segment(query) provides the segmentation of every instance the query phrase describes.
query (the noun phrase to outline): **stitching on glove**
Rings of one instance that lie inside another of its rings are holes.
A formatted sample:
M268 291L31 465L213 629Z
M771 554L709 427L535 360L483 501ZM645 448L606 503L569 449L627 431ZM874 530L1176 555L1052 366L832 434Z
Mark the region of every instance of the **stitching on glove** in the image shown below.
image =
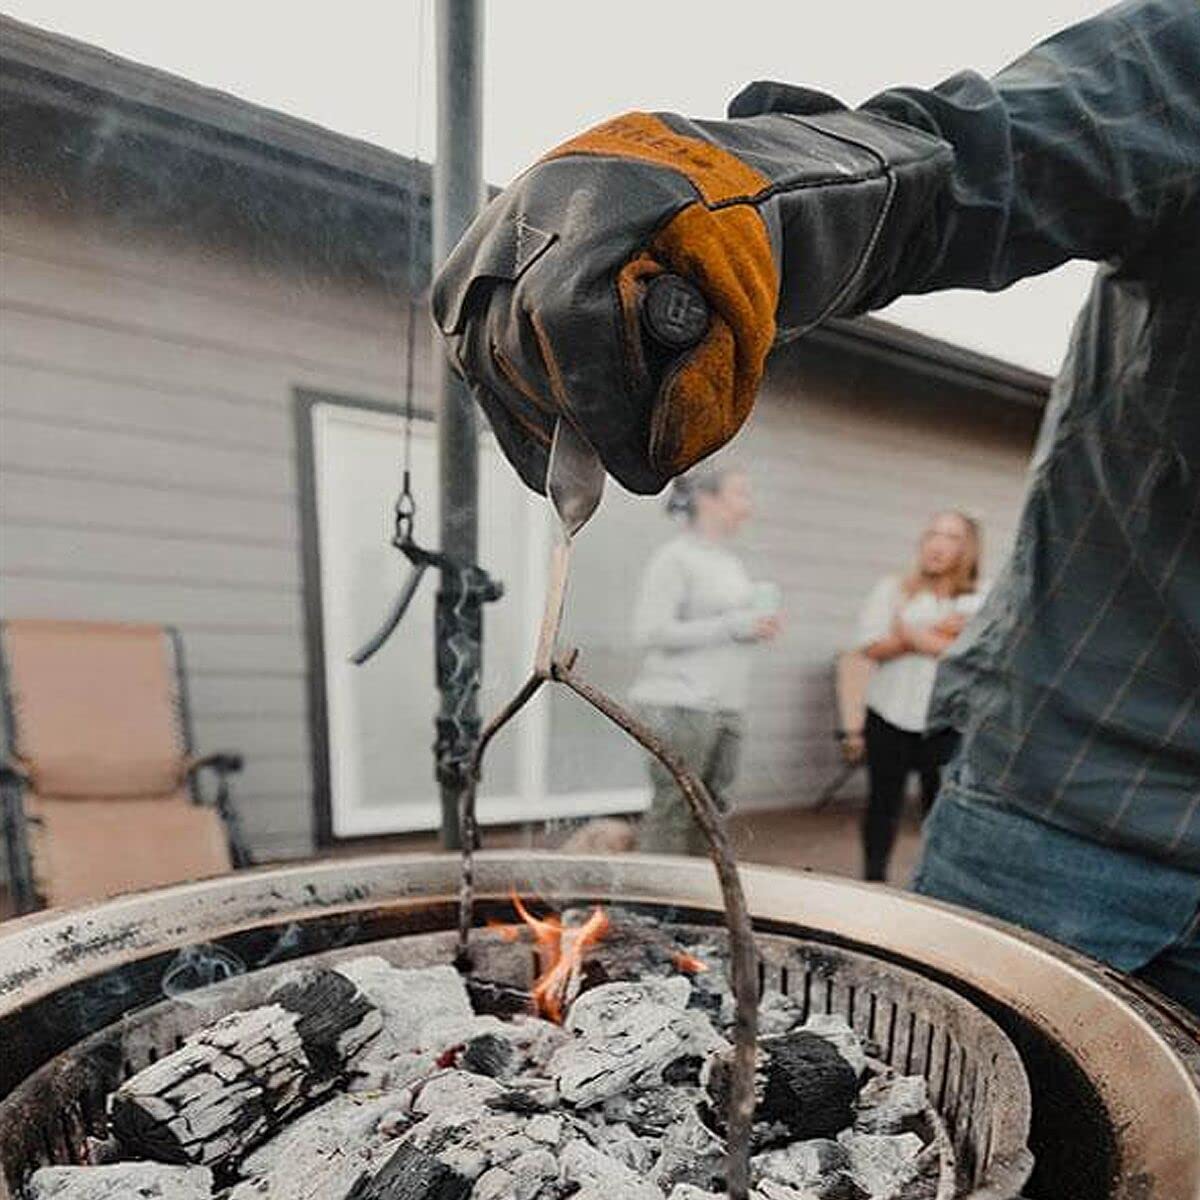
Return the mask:
M758 205L769 199L793 193L854 184L887 177L894 177L895 173L879 150L867 142L844 133L813 124L799 116L789 113L773 114L824 138L852 146L868 154L873 162L873 167L851 174L835 174L814 178L809 175L792 180L782 180L771 183L767 189L751 198L753 203ZM946 157L950 152L948 145L920 130L892 121L888 123L898 130L918 137L928 145L927 151L919 156L914 155L905 165L913 166ZM735 197L713 205L714 210L746 202L746 197ZM873 112L869 116L873 122L877 117Z
M547 333L540 317L535 311L529 310L528 315L543 362L543 366L555 401L564 415L571 413L563 377Z
M867 266L875 248L892 207L897 188L897 181L893 173L887 173L888 189L869 238L854 268L841 286L831 298L812 324L820 324L842 306L843 302L850 294L866 272Z
M655 115L643 112L631 112L612 119L567 141L547 154L542 162L570 155L609 156L639 161L670 170L685 177L696 189L707 205L714 205L753 198L771 187L770 180L750 165L716 144L677 133Z
M544 397L540 396L523 376L497 343L493 340L490 347L493 360L506 382L541 411L552 414L553 410Z

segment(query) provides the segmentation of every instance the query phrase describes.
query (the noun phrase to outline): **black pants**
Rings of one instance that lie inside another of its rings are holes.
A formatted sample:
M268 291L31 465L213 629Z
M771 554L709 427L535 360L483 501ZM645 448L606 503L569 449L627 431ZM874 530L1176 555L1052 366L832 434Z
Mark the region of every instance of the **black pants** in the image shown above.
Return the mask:
M953 730L945 730L930 736L901 729L889 723L872 710L868 710L864 730L869 778L869 800L862 827L865 866L864 878L873 881L886 880L887 867L896 838L908 776L915 770L920 776L922 811L927 814L936 797L940 782L940 770L953 753L957 737Z

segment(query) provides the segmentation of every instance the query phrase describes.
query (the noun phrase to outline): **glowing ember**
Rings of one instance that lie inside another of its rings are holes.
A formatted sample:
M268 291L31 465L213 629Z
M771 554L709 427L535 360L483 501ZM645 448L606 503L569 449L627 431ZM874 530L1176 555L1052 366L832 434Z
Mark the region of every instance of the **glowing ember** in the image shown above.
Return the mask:
M672 957L673 965L681 972L687 974L699 974L709 970L708 964L698 958L683 951L677 951Z
M541 919L530 914L515 892L511 900L519 916L534 936L540 972L531 992L539 1014L561 1024L566 1009L579 990L584 954L588 947L601 940L609 931L610 921L603 909L597 907L582 925L565 927L556 914Z
M489 917L486 921L486 926L497 934L505 943L515 943L519 938L524 926L513 924L504 923Z

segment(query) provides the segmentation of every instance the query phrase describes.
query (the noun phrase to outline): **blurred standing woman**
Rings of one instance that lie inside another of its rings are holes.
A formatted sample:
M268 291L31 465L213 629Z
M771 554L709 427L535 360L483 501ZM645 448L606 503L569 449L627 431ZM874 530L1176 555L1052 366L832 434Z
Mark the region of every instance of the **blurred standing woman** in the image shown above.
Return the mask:
M939 657L951 646L979 605L980 529L976 521L957 509L934 514L920 538L916 565L908 575L885 577L872 591L861 613L857 645L876 665L868 684L865 735L869 780L869 804L862 824L866 880L884 881L896 836L908 777L914 770L920 777L923 812L929 812L938 791L941 769L953 751L955 734L949 729L926 738L926 718Z
M778 593L772 584L754 584L729 544L752 513L749 483L742 471L701 468L673 482L667 512L685 518L686 530L655 552L643 575L634 621L634 641L646 654L630 695L649 724L703 778L723 811L729 811L725 794L737 771L753 643L774 639L779 630ZM702 855L708 846L668 771L653 759L649 765L653 794L651 806L640 827L639 850Z

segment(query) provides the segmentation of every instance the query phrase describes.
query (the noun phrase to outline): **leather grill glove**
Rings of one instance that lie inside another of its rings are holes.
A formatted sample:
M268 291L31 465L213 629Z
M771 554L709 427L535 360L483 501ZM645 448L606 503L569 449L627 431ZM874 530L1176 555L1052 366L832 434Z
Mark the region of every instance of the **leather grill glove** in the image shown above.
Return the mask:
M634 493L652 493L733 437L750 413L770 347L832 315L876 307L900 292L919 263L910 251L950 174L953 153L939 138L884 118L846 110L823 93L755 84L734 102L731 121L693 121L671 114L627 113L569 140L522 174L479 215L441 269L433 288L433 313L457 368L472 386L507 456L530 487L543 492L554 422L564 416L594 446L609 473Z

